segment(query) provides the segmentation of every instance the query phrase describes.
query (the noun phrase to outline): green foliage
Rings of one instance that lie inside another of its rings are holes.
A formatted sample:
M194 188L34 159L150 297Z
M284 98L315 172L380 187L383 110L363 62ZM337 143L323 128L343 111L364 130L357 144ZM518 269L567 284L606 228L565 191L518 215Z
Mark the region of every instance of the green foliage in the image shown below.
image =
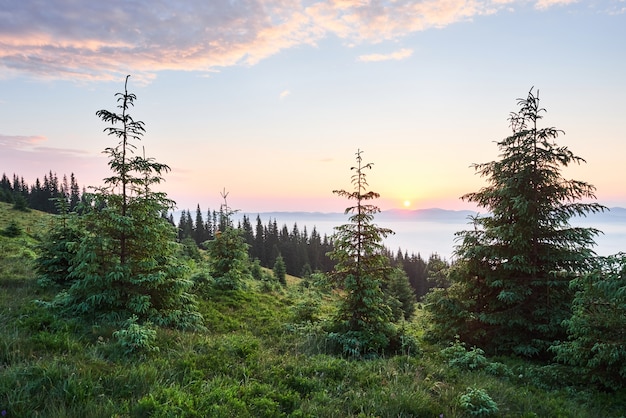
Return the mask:
M226 200L228 194L224 191L222 194L224 201L220 212L221 216L220 220L221 230L216 233L214 239L204 243L209 257L209 263L211 274L214 279L215 286L220 289L227 290L235 290L239 289L243 286L244 280L250 276L250 264L248 256L248 245L244 239L242 230L234 228L232 224L231 216L234 212L229 207Z
M411 287L406 274L402 269L393 269L388 278L383 284L383 290L385 295L386 303L392 308L392 317L394 321L407 320L411 319L415 311L416 298L413 290Z
M379 197L378 193L368 191L365 170L372 167L372 163L362 164L362 150L356 153L357 166L352 168L355 172L352 177L354 191L336 190L332 192L350 200L356 200L356 205L346 208L345 213L351 213L348 224L337 227L333 239L334 250L328 256L337 262L331 278L345 293L335 323L335 330L329 337L339 345L344 353L355 356L372 352L381 352L390 344L390 334L395 334L391 325L391 308L385 302L382 287L384 278L388 276L391 269L388 259L385 255L382 240L393 231L373 225L374 214L380 211L379 207L365 202Z
M39 284L44 287L53 286L67 287L71 282L69 277L72 264L74 261L80 244L86 233L78 221L75 217L69 217L65 216L60 219L56 219L54 224L47 233L42 236L39 245L39 254L36 264L37 273L39 274Z
M497 415L499 411L498 406L484 390L477 388L469 387L459 398L459 406L471 416L484 417Z
M27 212L30 210L28 206L28 202L26 198L20 193L16 193L14 199L13 209L19 211L23 212Z
M157 329L155 343L128 356L111 326L93 327L58 316L32 301L34 295L42 299L54 297L52 291L38 287L32 270L8 286L5 279L0 297L0 365L0 410L7 410L7 416L86 417L232 417L284 416L299 417L351 417L470 416L480 403L471 396L466 410L459 401L469 388L479 388L497 403L499 417L563 416L585 418L621 416L625 408L623 392L606 394L584 384L573 387L571 378L563 379L572 366L540 367L521 360L503 359L515 369L515 378L488 372L486 368L469 369L460 364L451 367L438 348L422 344L420 356L397 355L356 361L330 355L331 349L326 340L315 340L315 334L334 307L336 296L330 292L316 298L316 291L293 285L290 292L261 293L251 284L246 291L221 291L213 289L209 300L200 300L199 309L206 321L207 329L197 332L189 332L173 329ZM319 304L320 323L293 324L295 308L309 299ZM418 328L429 319L418 309L412 323ZM467 364L480 363L481 354L477 349ZM143 336L140 323L138 328L126 335ZM159 353L150 351L149 346L160 347ZM419 341L409 328L408 336Z
M2 231L2 235L9 238L14 238L20 236L23 232L23 231L20 225L14 220L12 220Z
M283 257L279 254L274 264L273 271L275 279L284 286L286 286L286 266Z
M119 114L103 110L96 112L104 121L113 124L104 131L120 140L117 146L105 149L113 175L104 180L106 187L96 188L94 193L85 196L84 213L80 216L81 228L86 231L77 246L65 247L69 251L75 251L68 269L71 286L59 294L52 305L59 308L67 315L120 324L134 316L139 323L150 322L162 326L193 328L201 327L201 317L197 312L196 302L190 292L193 283L187 279L186 266L175 257L179 251L174 227L160 215L173 204L164 193L152 191L150 187L163 181L161 176L169 167L133 153L136 148L132 141L140 139L144 131L143 122L133 120L127 111L134 105L135 95L127 92L125 84L125 93L117 93Z
M316 322L320 320L321 302L318 298L313 297L309 297L300 301L293 306L294 322Z
M474 230L458 232L460 244L456 251L457 260L448 277L453 283L450 289L439 293L427 304L439 333L446 332L459 335L463 341L479 346L492 353L511 353L528 357L545 356L550 345L566 335L561 322L569 317L572 294L569 287L570 280L588 268L588 261L593 255L593 237L599 232L592 228L571 227L569 218L604 210L604 206L594 203L581 203L580 199L594 199L594 187L584 182L566 179L561 176L561 168L584 160L554 142L561 132L555 128L538 128L538 122L545 110L539 107L539 98L531 89L527 98L518 100L519 112L511 114L512 135L497 143L501 153L499 160L475 165L476 171L488 180L488 185L477 192L464 195L463 199L487 209L490 214L473 218Z
M569 340L552 347L558 360L578 367L586 381L599 384L607 389L616 390L626 387L626 325L626 254L621 253L613 256L597 258L593 270L573 280L572 285L576 292L572 306L572 317L565 321L569 336Z
M185 237L181 242L181 255L184 257L189 258L195 261L200 262L202 261L202 256L198 247L195 241L189 237Z
M135 315L126 321L124 328L121 329L114 332L113 335L124 350L124 354L133 354L154 351L159 351L159 347L155 346L156 336L156 331L150 323L138 324L137 322L138 318Z
M481 349L477 347L473 347L468 351L466 345L458 340L451 344L440 352L443 358L447 361L449 366L455 368L466 371L484 371L489 374L497 376L509 377L512 376L512 371L504 364L496 362L490 362L485 356L485 352Z
M228 226L223 232L218 232L213 240L205 242L209 259L209 263L211 274L214 278L216 287L227 290L235 290L241 288L245 279L250 275L248 266L249 264L247 250L247 245L244 241L240 230Z

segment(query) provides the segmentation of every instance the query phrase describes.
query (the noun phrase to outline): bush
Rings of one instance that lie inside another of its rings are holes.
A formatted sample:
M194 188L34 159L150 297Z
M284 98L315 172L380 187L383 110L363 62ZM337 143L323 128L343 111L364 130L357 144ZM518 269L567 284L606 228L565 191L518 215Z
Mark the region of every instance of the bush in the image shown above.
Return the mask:
M482 349L474 347L467 351L466 345L457 339L454 343L440 352L444 359L447 360L449 366L462 370L471 371L477 371L481 370L491 375L498 376L504 376L508 377L512 376L512 372L509 367L501 363L495 362L491 362L486 358Z
M2 235L9 238L14 238L20 236L23 232L23 231L20 225L14 220L12 220L5 228L2 232Z
M471 416L484 417L492 416L498 413L498 406L484 390L470 387L459 397L459 406Z
M124 350L124 354L133 354L143 352L148 352L159 351L159 347L155 346L156 336L156 331L150 323L140 324L137 323L138 318L134 316L126 321L126 328L121 329L113 333L113 335Z

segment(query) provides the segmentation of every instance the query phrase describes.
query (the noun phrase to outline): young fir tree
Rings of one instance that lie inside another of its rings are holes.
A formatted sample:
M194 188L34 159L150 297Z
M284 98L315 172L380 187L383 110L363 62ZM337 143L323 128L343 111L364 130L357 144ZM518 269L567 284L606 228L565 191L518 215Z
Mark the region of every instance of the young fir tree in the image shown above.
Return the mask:
M586 269L594 253L591 249L597 230L569 226L570 218L604 210L598 203L581 203L581 199L594 199L594 187L584 182L562 178L561 169L571 164L585 161L554 141L562 132L552 127L540 128L538 124L545 110L539 107L539 97L531 89L526 99L518 99L519 113L511 113L510 120L513 134L498 143L501 154L499 160L475 165L476 171L488 180L488 185L477 192L464 195L463 199L486 209L489 214L473 218L474 229L457 233L460 243L456 251L457 260L449 275L453 285L447 290L438 290L431 294L429 307L433 313L435 334L450 338L456 334L465 342L479 346L492 353L511 353L530 357L544 354L552 342L565 336L562 322L570 316L571 293L570 281Z
M273 273L275 278L281 285L286 286L286 266L283 257L279 254L274 264L273 269Z
M332 275L332 280L344 290L344 296L334 326L334 332L330 336L340 344L344 353L352 355L360 355L379 352L387 348L394 331L391 321L392 315L391 309L386 303L382 288L383 280L392 271L388 259L384 254L383 239L393 231L379 227L373 223L374 215L380 211L378 207L367 202L380 196L377 192L368 191L365 170L372 168L372 163L362 164L362 151L358 150L356 154L357 166L350 169L355 171L351 179L354 191L338 190L332 192L338 195L356 201L356 205L346 208L345 213L350 213L349 223L335 228L333 239L334 248L328 256L337 262Z
M36 270L39 275L38 284L43 287L57 286L64 287L68 287L71 282L69 277L70 269L75 258L80 243L85 236L85 231L75 214L70 212L69 202L64 198L56 198L55 201L59 215L52 227L44 234L38 246L39 254L36 263Z
M95 114L112 125L104 130L119 141L115 147L106 148L104 152L109 156L109 166L113 174L104 180L105 184L86 197L89 209L81 218L87 234L80 243L70 269L71 287L57 297L56 302L71 314L85 316L97 321L110 321L117 324L130 320L184 328L193 328L200 325L201 317L197 312L195 300L189 292L193 283L185 277L187 273L185 267L174 258L178 248L175 230L161 214L174 203L163 193L153 191L150 187L162 181L162 174L170 170L168 166L136 154L134 142L140 140L145 131L143 122L134 120L129 113L137 97L127 91L128 76L124 92L116 94L120 114L102 109Z
M235 290L242 287L245 278L250 276L249 268L248 247L246 243L241 230L233 227L231 216L235 212L227 205L227 197L228 193L224 191L221 194L225 202L220 209L220 230L216 232L214 239L205 243L209 257L210 272L215 281L216 287L226 290Z
M557 360L573 365L586 381L598 384L605 389L618 391L626 386L626 252L607 257L598 257L594 262L594 267L590 272L575 279L573 283L576 292L572 307L572 317L565 322L569 336L568 341L562 342L551 348L556 354Z

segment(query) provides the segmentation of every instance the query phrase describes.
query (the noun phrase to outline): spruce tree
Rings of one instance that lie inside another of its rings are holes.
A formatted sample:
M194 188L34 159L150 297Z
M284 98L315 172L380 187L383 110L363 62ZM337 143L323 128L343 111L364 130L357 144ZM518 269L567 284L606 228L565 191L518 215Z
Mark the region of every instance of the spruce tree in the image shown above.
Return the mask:
M161 214L174 204L164 193L152 191L151 186L161 182L163 173L169 171L169 166L135 154L136 143L145 133L143 122L134 120L129 113L137 97L127 90L128 80L127 76L124 92L116 94L120 114L101 109L96 115L112 125L104 130L119 141L116 146L105 149L112 175L104 180L105 185L84 197L88 211L81 216L86 235L79 244L70 271L71 287L56 298L55 304L61 306L67 313L114 324L151 322L159 325L192 328L200 326L201 317L196 311L194 298L189 292L193 283L186 278L186 268L173 257L178 251L175 230Z
M487 214L473 218L474 229L457 233L460 244L456 250L457 261L450 271L451 286L447 291L437 290L429 299L435 325L435 334L459 335L464 342L481 347L490 353L511 353L529 357L543 355L553 341L564 338L563 321L569 318L572 295L569 284L572 279L584 272L593 256L594 237L599 231L592 228L573 227L569 223L570 218L604 210L598 203L582 203L581 200L594 199L594 187L584 182L562 178L561 169L571 164L585 162L567 148L556 144L555 140L563 132L553 127L540 128L539 123L545 111L539 105L539 96L531 89L526 98L518 99L519 112L510 114L512 135L497 143L501 154L499 160L475 165L475 169L489 184L477 192L467 194L461 198L487 209Z
M605 390L618 391L626 386L626 253L620 253L607 257L599 257L594 260L594 267L587 273L575 279L572 284L576 291L572 306L572 316L564 322L569 336L568 340L551 347L557 359L576 367L576 372L580 373L582 380L600 385Z
M281 285L286 286L286 265L282 256L279 254L274 264L273 269L273 273L275 278Z
M389 346L390 338L394 332L391 322L392 315L391 308L386 304L382 288L383 282L392 270L388 259L384 253L383 239L393 231L373 224L374 215L380 211L379 207L366 202L379 197L378 193L367 190L368 185L365 171L372 168L372 163L362 164L362 151L358 150L356 154L357 166L350 168L355 172L350 179L354 187L354 191L336 190L332 191L339 196L356 201L355 205L345 209L345 214L350 214L349 219L350 223L336 227L333 242L334 247L328 256L337 262L331 276L333 282L344 290L344 294L331 337L339 343L344 353L358 356L382 351Z
M197 245L199 245L208 239L208 237L205 229L205 225L201 210L198 203L196 210L196 214L194 228L194 239Z
M231 209L228 205L227 200L228 193L224 190L221 194L224 200L224 204L220 207L220 224L222 229L216 232L214 239L205 243L209 257L210 272L215 281L216 287L225 290L236 290L242 288L245 279L250 277L248 252L248 246L242 234L241 230L233 227L232 218L232 214L236 212Z

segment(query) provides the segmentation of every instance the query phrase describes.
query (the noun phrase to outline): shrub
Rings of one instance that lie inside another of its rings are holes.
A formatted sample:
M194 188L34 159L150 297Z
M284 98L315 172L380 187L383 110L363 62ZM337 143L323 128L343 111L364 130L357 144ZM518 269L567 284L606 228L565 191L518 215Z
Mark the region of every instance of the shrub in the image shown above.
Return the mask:
M471 416L484 417L492 416L498 413L498 406L484 390L476 388L470 387L459 397L459 406Z
M138 324L137 322L138 318L135 315L126 321L126 327L114 332L113 335L124 350L125 354L144 352L159 351L159 347L155 346L156 336L156 331L150 323Z
M11 220L10 222L5 228L2 232L2 235L9 238L13 238L17 237L21 235L23 231L21 227L15 220Z

